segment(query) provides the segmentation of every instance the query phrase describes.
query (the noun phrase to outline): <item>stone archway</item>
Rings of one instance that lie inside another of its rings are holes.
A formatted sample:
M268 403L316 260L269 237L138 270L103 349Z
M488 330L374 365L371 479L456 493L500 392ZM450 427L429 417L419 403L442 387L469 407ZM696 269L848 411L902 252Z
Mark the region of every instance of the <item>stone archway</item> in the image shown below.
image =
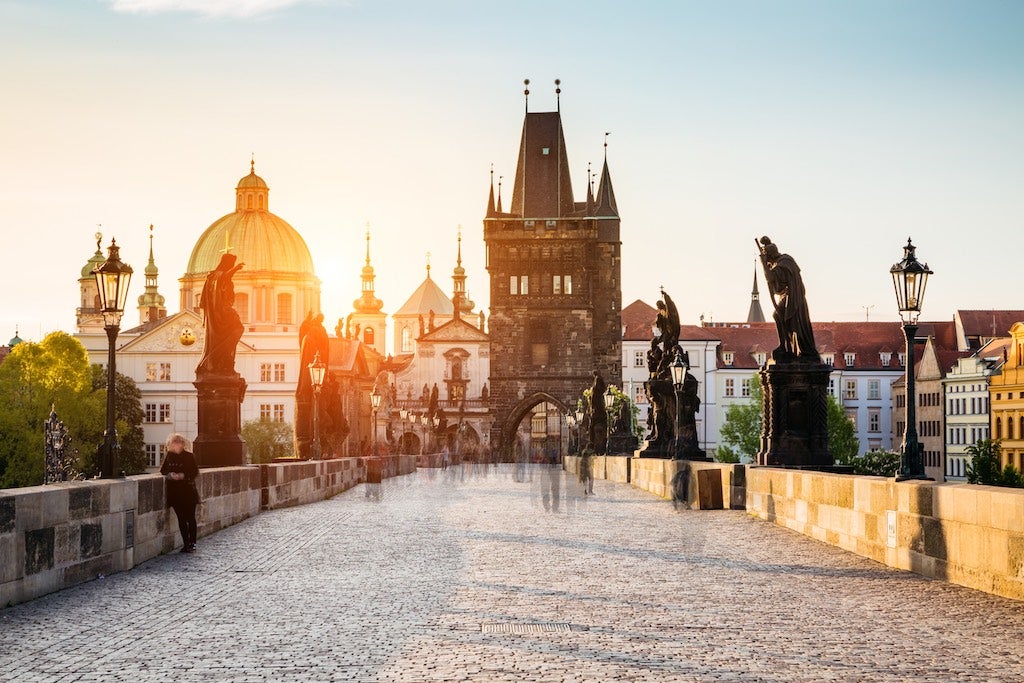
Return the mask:
M547 392L537 392L519 402L510 412L510 417L502 429L503 459L514 462L525 460L529 462L559 462L567 449L568 430L564 420L567 410L564 403Z

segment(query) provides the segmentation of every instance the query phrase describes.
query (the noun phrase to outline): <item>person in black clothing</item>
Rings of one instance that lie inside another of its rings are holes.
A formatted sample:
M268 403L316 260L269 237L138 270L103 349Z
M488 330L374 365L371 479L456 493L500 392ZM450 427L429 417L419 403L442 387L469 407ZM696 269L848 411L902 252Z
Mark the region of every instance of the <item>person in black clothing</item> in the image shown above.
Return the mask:
M166 500L168 506L174 508L184 546L181 552L194 553L197 533L196 508L199 502L199 497L196 482L199 472L194 455L187 449L189 444L183 435L176 433L168 437L166 444L166 454L160 470L166 481Z

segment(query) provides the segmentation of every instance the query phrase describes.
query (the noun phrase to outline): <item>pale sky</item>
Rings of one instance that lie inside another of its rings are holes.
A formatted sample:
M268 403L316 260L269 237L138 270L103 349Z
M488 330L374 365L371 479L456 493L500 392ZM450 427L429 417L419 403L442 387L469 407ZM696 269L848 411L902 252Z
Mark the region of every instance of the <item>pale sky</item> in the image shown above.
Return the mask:
M299 229L313 252L328 321L347 314L358 293L365 223L371 224L378 293L389 313L397 309L424 277L425 253L432 252L433 276L448 292L459 223L470 296L487 306L482 228L491 162L510 193L523 114L522 78L531 78L531 111L554 109L553 79L562 78L562 111L575 193L584 199L587 161L600 168L603 133L610 130L609 159L622 220L623 302L656 300L661 284L677 299L684 322L745 319L759 235L767 234L802 267L814 320L858 320L896 320L889 270L909 234L933 269L923 319L951 319L956 308L1023 308L1019 289L1024 198L1024 3L991 1L851 2L630 2L322 0L0 0L0 214L8 273L0 316L0 339L73 329L79 271L93 251L96 226L122 244L122 257L136 269L131 302L141 293L149 224L154 223L161 289L172 313L178 310L178 282L197 236L234 205L234 187L255 153L257 171L271 186L270 209ZM124 325L138 323L133 308Z

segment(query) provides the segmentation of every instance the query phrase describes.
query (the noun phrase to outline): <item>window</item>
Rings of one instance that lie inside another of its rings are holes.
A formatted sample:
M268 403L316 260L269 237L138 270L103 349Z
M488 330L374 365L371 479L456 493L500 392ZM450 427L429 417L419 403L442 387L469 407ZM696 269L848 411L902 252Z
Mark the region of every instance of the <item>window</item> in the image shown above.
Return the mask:
M874 400L880 399L880 380L874 379L868 380L868 398Z
M285 363L274 363L273 370L274 374L273 377L273 381L278 382L282 382L286 381L285 376Z
M247 293L239 292L235 293L234 307L239 316L241 322L245 323L249 322L249 298Z
M510 276L509 294L514 296L519 294L518 276L512 275L514 276Z
M271 382L271 363L260 363L260 382Z
M898 355L899 365L901 366L905 366L905 353L903 352L899 352Z
M877 433L881 431L880 418L880 408L870 408L868 412L868 432Z
M890 367L891 358L892 354L889 352L881 352L880 357L881 365L884 367Z
M1002 439L1002 423L1001 418L996 417L994 427L995 435L995 439Z
M725 397L731 397L735 396L734 382L734 378L726 378L725 381Z
M170 422L171 411L171 407L169 403L162 403L158 405L158 420L163 423Z
M573 293L572 286L572 275L563 275L563 294L567 295L571 295Z
M146 362L146 381L171 381L170 362Z
M834 366L834 354L831 353L821 354L821 358L824 363L829 366Z
M732 351L723 352L723 363L728 366L733 365L734 355Z
M529 326L530 356L530 363L535 367L543 367L548 366L550 359L549 331L547 326L544 322L536 321Z
M146 403L144 406L144 421L148 423L165 422L170 422L170 417L171 407L169 403L162 403L158 404L152 403Z
M741 396L746 397L750 397L750 391L751 381L749 378L741 380Z
M269 421L271 418L271 404L259 404L260 418L261 421Z
M520 294L525 295L529 295L529 284L527 275L522 275L520 278Z
M851 422L855 431L857 430L857 409L846 409L846 415L847 419Z
M401 334L401 349L403 353L408 353L413 351L413 344L412 333L409 327L403 327Z
M285 422L285 404L273 404L273 421L278 422Z
M277 324L282 324L286 325L292 323L292 295L289 293L281 293L277 295Z
M364 329L363 334L363 343L371 347L374 343L375 334L373 328L368 326Z
M633 366L635 367L642 368L646 366L646 352L642 350L635 350L634 353L634 357Z
M643 384L634 386L634 402L638 404L647 402L646 393Z
M828 394L835 396L835 379L830 377L828 385Z
M856 354L854 353L848 352L844 354L844 362L846 367L850 368L854 367L855 363L855 358Z
M150 403L146 403L144 406L144 421L148 423L152 423L157 421L157 409L156 404ZM998 430L998 419L997 421L997 432Z
M754 358L757 365L762 366L766 363L766 352L757 352L754 354Z
M558 295L556 294L561 294L561 288L562 280L560 275L554 275L552 279L552 293Z
M844 399L849 400L857 400L857 380L853 379L846 379L844 387Z
M165 444L153 444L147 443L145 446L145 451L147 459L147 467L159 467L166 452Z

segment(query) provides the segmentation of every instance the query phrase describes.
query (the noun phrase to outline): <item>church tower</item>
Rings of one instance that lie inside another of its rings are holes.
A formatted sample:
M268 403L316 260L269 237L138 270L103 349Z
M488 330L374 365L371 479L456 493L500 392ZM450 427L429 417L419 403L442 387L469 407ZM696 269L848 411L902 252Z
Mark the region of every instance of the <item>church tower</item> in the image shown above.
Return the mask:
M145 280L145 289L143 294L138 297L138 307L140 318L140 325L166 317L165 297L158 293L158 269L155 263L153 251L153 226L150 224L150 241L149 260L144 270Z
M765 322L765 318L763 312L759 299L759 294L757 280L757 272L755 267L753 285L751 296L751 301L746 323L758 323Z
M359 340L382 355L386 355L386 337L385 333L386 315L383 311L383 301L375 297L375 272L370 260L370 232L368 226L365 237L366 241L365 263L361 275L361 296L353 302L354 311L350 316L348 321L350 332L354 334L357 324L359 329Z
M100 246L103 234L97 231L94 236L96 240L96 251L81 269L79 281L80 291L80 305L76 311L76 329L79 334L86 333L102 334L104 330L104 322L100 307L99 295L93 270L106 261Z
M508 456L520 422L540 403L554 404L562 412L575 408L578 397L592 383L592 372L597 369L608 384L621 385L621 344L620 219L610 176L605 142L605 158L596 198L588 189L587 202L574 201L560 112L527 112L524 120L510 210L504 213L494 201L493 183L483 223L490 283L490 400L494 418L490 444L503 455Z

